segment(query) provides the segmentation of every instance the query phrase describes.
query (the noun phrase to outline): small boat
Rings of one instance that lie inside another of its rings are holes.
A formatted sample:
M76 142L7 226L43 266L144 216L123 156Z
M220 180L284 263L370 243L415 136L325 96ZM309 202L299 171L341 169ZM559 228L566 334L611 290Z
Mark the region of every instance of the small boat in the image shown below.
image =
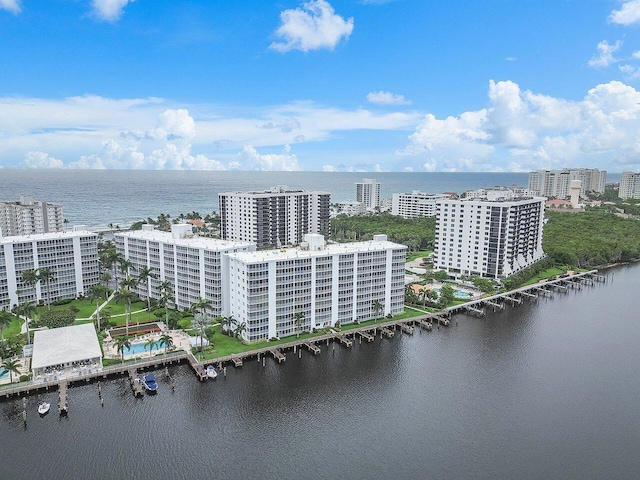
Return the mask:
M143 376L142 381L145 388L148 392L156 392L158 388L158 386L156 382L155 377L153 374L148 374Z
M38 413L41 415L45 415L49 412L50 408L50 403L44 402L40 402L39 406L38 407Z
M208 367L207 365L206 371L208 378L215 379L218 375L218 374L214 366L213 365L209 365Z

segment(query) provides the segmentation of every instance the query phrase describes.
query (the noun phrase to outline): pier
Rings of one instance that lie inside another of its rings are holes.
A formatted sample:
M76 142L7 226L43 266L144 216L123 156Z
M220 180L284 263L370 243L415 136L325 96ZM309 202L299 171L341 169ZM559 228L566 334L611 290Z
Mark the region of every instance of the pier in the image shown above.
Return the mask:
M135 368L130 368L128 371L130 385L133 393L134 397L143 396L144 388Z
M390 338L394 337L395 333L394 331L384 326L383 325L380 329L381 333L385 335L386 337Z
M278 349L277 348L275 349L271 349L270 352L276 360L280 363L286 360L286 357L284 353Z
M401 328L402 332L412 335L413 335L414 331L414 327L406 324L401 324Z
M313 343L311 342L305 342L304 345L310 351L315 355L320 353L321 351L319 347Z
M356 333L361 336L360 337L365 339L366 341L370 343L370 342L374 341L374 335L372 335L368 332L364 331L359 331L357 332Z
M430 331L433 327L432 323L426 320L420 318L419 323L420 328Z
M67 388L67 382L68 381L64 380L59 383L58 398L58 410L60 414L64 414L68 412Z
M198 361L192 353L187 353L187 359L191 367L196 375L200 381L205 381L208 377L203 363Z
M348 348L352 347L353 341L350 339L345 335L339 335L336 337L341 344Z

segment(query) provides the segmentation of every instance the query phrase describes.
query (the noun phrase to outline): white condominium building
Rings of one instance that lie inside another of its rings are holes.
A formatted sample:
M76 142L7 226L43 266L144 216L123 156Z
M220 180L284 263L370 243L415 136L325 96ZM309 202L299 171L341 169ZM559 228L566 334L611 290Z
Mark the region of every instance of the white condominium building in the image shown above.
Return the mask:
M364 242L326 245L323 235L305 235L305 241L300 248L229 254L229 313L239 322L245 322L247 329L243 336L249 342L291 335L297 332L341 324L351 323L356 319L364 321L402 312L404 307L404 281L406 246L387 241L386 235L375 235L373 241ZM301 318L299 328L296 324L296 313Z
M63 226L62 205L58 204L36 201L33 196L25 195L21 195L19 202L0 202L0 236L5 236L28 235L63 231Z
M585 197L588 192L604 193L606 180L606 171L597 169L577 168L579 169L547 170L540 170L529 173L529 181L528 188L536 195L547 197L552 197L563 199L570 196L570 185L572 180L579 180L582 182L581 197Z
M545 199L541 197L521 197L504 195L504 190L494 195L490 194L485 197L460 200L439 200L437 204L436 237L434 257L434 268L444 270L456 276L463 275L475 275L497 279L501 279L517 273L543 258L542 241L544 206Z
M225 240L254 243L260 248L266 245L281 246L299 244L307 233L330 234L330 193L317 191L289 190L283 185L266 191L248 192L228 192L219 194L220 222L221 238Z
M79 230L70 232L50 233L0 238L0 308L9 308L27 301L44 302L67 298L75 298L86 293L89 287L99 283L99 271L97 245L99 236L92 232ZM37 270L47 268L53 275L48 285L43 281L38 282L35 286L24 283L22 273L26 270Z
M412 193L397 193L393 194L392 203L392 208L391 213L394 215L399 215L405 218L410 218L426 216L436 216L436 201L440 199L446 198L446 196L441 194L430 194L421 192L418 190L413 190Z
M366 209L372 210L380 205L380 194L381 184L374 179L364 178L362 182L356 182L356 201L364 204Z
M172 232L155 231L153 225L143 225L143 229L139 231L118 232L115 236L116 250L132 263L131 276L135 278L143 266L148 267L156 278L150 278L148 282L139 282L134 291L142 298L160 299L159 284L166 280L171 286L174 305L182 309L190 308L201 297L211 301L211 308L209 312L213 315L219 315L223 310L223 296L226 253L255 250L255 245L247 242L236 242L193 236L191 224L172 225Z
M640 199L640 173L628 172L622 172L619 185L618 197L622 199Z

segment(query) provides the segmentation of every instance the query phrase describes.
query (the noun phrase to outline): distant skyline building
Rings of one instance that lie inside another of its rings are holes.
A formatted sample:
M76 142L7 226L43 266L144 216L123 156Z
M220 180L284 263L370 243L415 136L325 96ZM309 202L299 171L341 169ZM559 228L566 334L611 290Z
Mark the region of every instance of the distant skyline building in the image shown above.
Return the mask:
M150 278L149 283L141 282L132 290L142 298L160 299L161 295L158 289L161 282L167 280L171 286L173 302L179 309L190 308L201 297L211 301L211 314L220 315L223 309L224 276L229 272L225 268L226 254L235 252L256 250L255 244L247 242L236 242L195 236L192 232L193 225L187 224L173 224L171 233L155 230L153 225L143 225L142 230L136 231L119 232L115 234L116 251L132 263L131 275L135 277L142 267L148 267L156 278Z
M404 285L406 246L387 241L387 235L375 235L372 241L352 243L326 244L323 235L308 234L300 248L229 253L229 313L240 323L245 323L247 328L242 337L250 342L292 335L297 332L296 313L301 316L299 331L310 331L314 328L333 327L337 325L380 318L390 313L394 315L402 312L404 308ZM381 308L377 313L374 307L377 301Z
M618 193L618 197L622 199L640 199L640 173L636 173L628 171L621 173Z
M570 196L570 189L571 181L579 179L582 183L580 197L584 198L589 193L593 192L602 194L605 190L606 178L606 171L597 169L579 168L574 169L550 170L539 170L529 173L528 189L536 195L564 199Z
M97 244L98 234L84 230L75 230L70 232L47 233L24 236L15 236L0 238L0 308L9 308L27 301L41 302L77 297L85 294L90 287L99 283L99 270ZM37 270L42 268L48 269L53 275L48 285L42 281L33 286L25 283L22 275L25 270Z
M0 203L0 236L9 236L28 235L59 232L63 231L63 217L61 204L51 203L40 201L36 201L34 197L30 195L21 195L19 201L13 202L4 201Z
M486 195L461 200L443 199L437 201L436 236L434 255L434 268L444 270L455 276L472 275L497 279L506 278L532 265L544 257L542 242L544 207L544 197L522 197L514 192L510 194L504 190L493 191L485 190Z
M406 218L412 218L426 216L436 216L436 201L447 197L443 194L431 194L422 192L419 190L413 190L412 193L394 193L392 199L392 206L391 213Z
M380 205L380 196L381 184L374 179L368 178L364 178L362 182L355 182L356 190L356 201L364 204L366 209L373 210Z
M243 192L225 192L219 194L220 226L221 238L225 240L255 243L259 248L267 245L282 246L299 244L307 233L316 233L328 236L330 232L330 193L319 191L291 190L284 186L279 186L265 191Z

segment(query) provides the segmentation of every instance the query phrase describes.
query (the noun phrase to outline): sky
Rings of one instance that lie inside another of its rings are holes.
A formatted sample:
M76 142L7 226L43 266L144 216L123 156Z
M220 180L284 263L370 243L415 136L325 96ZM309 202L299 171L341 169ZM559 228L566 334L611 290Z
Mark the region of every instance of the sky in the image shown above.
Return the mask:
M586 167L618 172L640 169L640 0L238 0L0 0L0 168L129 169L156 170L322 171L493 172Z

